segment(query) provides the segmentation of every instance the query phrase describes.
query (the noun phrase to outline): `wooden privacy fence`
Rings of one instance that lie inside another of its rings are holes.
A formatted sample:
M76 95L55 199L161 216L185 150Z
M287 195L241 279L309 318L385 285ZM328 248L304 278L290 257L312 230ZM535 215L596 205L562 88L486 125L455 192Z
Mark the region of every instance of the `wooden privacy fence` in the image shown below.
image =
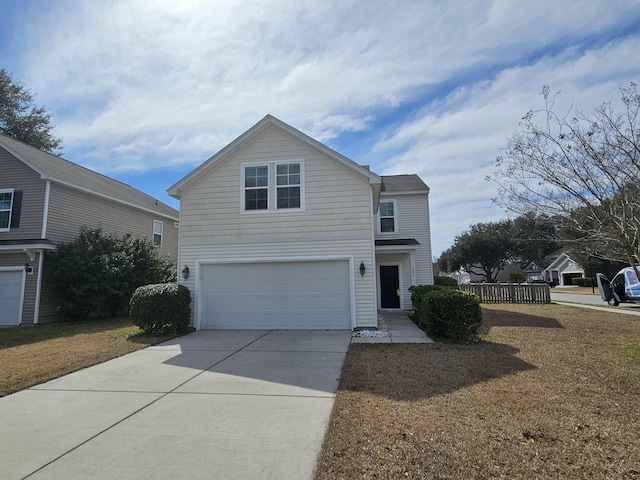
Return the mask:
M527 285L494 283L496 284L480 283L474 284L461 284L457 287L463 291L467 291L476 294L479 298L481 303L551 303L549 284L535 284Z

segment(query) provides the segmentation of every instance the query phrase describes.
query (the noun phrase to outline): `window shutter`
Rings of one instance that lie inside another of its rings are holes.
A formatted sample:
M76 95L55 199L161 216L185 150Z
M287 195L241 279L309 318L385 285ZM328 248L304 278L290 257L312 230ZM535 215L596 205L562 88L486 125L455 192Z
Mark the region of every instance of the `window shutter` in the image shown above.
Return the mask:
M12 208L11 217L11 221L10 228L17 228L19 227L21 208L22 195L23 191L14 191Z

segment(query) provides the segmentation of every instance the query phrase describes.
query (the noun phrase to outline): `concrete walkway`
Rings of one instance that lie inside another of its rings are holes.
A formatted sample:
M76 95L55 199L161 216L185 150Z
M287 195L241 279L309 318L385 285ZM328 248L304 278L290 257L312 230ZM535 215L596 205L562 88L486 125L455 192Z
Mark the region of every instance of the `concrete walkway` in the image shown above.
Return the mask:
M201 331L88 368L0 399L0 475L2 479L209 479L308 479L312 476L331 412L351 334L347 331Z
M380 331L375 333L371 336L354 336L351 341L353 343L433 343L433 340L428 337L413 321L409 319L406 312L386 311L378 312L378 316Z

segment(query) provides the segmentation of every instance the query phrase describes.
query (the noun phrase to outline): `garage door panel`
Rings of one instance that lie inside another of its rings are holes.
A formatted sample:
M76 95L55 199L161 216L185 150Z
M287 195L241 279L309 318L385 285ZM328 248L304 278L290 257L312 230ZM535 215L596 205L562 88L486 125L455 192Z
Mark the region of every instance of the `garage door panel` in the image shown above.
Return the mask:
M351 328L351 298L348 261L269 262L245 264L227 264L205 265L201 266L201 328L247 328L270 329L321 328L326 329Z
M16 270L0 271L0 326L18 325L21 321L21 314L24 288L23 281L24 274L22 269Z

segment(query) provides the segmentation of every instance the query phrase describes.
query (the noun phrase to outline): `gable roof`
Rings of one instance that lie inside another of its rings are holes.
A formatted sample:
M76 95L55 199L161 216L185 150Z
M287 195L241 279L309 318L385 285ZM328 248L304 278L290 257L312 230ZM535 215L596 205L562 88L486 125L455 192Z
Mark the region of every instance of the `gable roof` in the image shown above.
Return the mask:
M133 187L59 157L42 151L26 144L0 134L0 146L26 165L38 173L41 179L67 186L74 189L79 190L156 214L178 220L178 211L168 205Z
M260 133L268 127L274 127L300 141L310 148L319 152L332 159L346 168L356 172L369 181L374 190L374 198L378 199L381 188L381 177L305 134L269 114L249 129L173 185L167 189L170 196L179 199L183 192L187 190L201 178L207 174L213 166ZM373 203L377 205L377 200Z
M398 175L382 176L382 192L415 193L428 193L430 189L417 174L406 174L404 175Z

